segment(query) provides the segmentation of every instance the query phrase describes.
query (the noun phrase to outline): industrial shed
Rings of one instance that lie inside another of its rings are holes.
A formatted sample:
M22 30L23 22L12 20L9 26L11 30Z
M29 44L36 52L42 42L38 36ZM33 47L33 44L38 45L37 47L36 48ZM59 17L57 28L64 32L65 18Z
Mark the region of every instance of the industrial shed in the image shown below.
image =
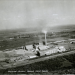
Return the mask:
M64 46L59 46L55 48L58 49L59 52L67 51L66 50Z
M26 51L22 49L18 49L20 50L15 50L15 53L18 54L25 54Z
M6 61L4 60L9 59L9 55L8 54L3 52L4 51L0 51L0 63L2 61Z
M26 45L26 49L28 50L32 50L33 48L33 46L31 45Z
M45 46L41 45L43 46L39 46L37 47L41 50L49 49L51 47L47 46Z

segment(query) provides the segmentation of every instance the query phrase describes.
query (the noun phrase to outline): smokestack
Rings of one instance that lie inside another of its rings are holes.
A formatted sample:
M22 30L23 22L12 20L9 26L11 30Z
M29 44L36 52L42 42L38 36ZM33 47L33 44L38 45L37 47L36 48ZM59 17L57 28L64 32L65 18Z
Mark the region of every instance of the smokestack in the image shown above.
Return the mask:
M45 43L47 46L47 41L46 37L47 31L45 30L43 30L43 32L45 35Z

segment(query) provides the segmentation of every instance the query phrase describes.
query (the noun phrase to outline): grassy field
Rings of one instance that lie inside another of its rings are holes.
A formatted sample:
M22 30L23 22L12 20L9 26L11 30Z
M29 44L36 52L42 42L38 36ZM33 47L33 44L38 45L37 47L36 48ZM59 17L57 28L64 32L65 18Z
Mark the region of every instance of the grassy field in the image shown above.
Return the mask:
M0 50L10 49L10 50L14 48L20 47L28 44L33 44L35 42L40 42L44 41L44 34L39 32L31 33L27 33L15 31L11 31L13 32L0 32L0 36L1 34L0 38L1 42L0 40ZM75 37L75 31L70 31L72 32L57 32L53 33L49 32L47 34L47 42L52 42L57 41L71 39L69 38L74 39Z

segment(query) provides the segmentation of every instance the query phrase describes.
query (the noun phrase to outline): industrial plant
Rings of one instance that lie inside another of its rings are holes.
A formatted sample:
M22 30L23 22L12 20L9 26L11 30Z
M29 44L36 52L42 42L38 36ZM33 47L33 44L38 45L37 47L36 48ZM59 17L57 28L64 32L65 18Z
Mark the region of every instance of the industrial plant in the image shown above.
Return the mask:
M20 47L15 48L11 50L8 50L0 51L0 60L1 64L0 65L0 69L4 69L20 66L25 65L29 63L29 62L32 63L32 59L35 63L36 59L37 61L37 62L42 61L47 59L44 57L48 57L56 55L62 54L69 51L69 49L67 50L63 44L60 43L65 43L67 44L65 45L69 45L65 42L68 42L68 40L70 44L71 44L75 43L73 42L75 39L62 40L58 41L51 42L47 42L47 37L46 39L47 33L47 31L43 31L44 35L44 41L36 43L36 42L32 44L28 45L24 45ZM37 59L39 59L38 61Z

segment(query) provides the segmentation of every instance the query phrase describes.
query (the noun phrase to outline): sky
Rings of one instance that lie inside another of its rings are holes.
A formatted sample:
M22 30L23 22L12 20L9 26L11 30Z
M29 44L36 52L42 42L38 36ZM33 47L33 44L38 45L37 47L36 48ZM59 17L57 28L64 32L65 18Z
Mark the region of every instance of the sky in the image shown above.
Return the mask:
M0 0L0 30L6 29L10 29L23 28L39 27L44 27L42 28L51 27L66 25L70 25L75 24L75 0Z

